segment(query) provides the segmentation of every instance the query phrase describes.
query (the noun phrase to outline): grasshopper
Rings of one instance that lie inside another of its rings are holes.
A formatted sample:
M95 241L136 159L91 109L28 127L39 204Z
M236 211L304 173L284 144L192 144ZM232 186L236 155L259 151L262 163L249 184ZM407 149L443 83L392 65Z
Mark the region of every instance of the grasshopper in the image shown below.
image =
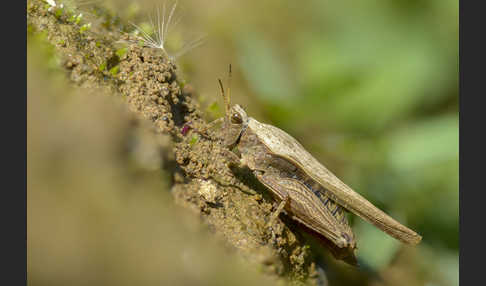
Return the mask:
M239 104L230 106L230 91L229 84L226 95L221 80L218 80L225 103L225 116L211 123L222 122L223 137L222 142L229 150L238 149L240 156L230 152L233 161L240 165L247 166L261 183L266 186L280 203L272 216L274 220L284 208L290 214L291 218L302 224L313 232L324 237L335 258L343 260L351 264L357 264L355 255L356 243L354 235L348 223L345 211L351 212L374 225L389 235L402 242L412 245L418 244L422 239L420 235L395 220L375 206L340 180L323 165L318 161L294 138L282 130L274 126L262 123L249 116ZM228 78L231 79L231 64Z

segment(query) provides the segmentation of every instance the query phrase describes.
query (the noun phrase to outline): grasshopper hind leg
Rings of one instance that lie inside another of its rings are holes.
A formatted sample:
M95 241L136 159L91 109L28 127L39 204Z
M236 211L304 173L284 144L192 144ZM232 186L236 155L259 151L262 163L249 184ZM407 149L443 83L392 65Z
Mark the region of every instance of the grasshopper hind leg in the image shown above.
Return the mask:
M271 227L275 222L275 221L279 215L284 209L285 207L289 205L290 199L291 198L287 195L279 204L276 210L272 213L268 222L267 225Z
M302 225L329 249L335 258L342 260L352 265L356 265L355 246L354 236L347 223L343 224L340 217L335 216L338 210L336 206L332 209L328 208L313 191L300 181L296 179L281 177L271 172L264 172L256 171L254 173L260 182L262 182L273 194L277 199L281 201L276 211L273 213L269 222L271 226L282 210L288 211L291 217ZM335 209L335 215L331 214Z

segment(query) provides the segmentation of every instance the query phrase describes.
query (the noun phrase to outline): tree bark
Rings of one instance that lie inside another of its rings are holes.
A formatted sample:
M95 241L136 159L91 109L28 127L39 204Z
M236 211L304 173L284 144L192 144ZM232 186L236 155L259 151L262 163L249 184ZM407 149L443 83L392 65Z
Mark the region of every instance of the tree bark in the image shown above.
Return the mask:
M130 35L118 32L116 27L109 22L106 14L97 15L100 25L93 22L91 27L85 26L86 22L76 23L72 16L77 14L75 8L49 11L45 1L33 0L28 4L28 28L37 33L44 33L47 39L55 48L55 52L73 84L81 88L102 88L123 99L131 110L145 120L150 121L156 133L169 136L171 144L163 146L165 153L162 168L173 176L171 192L176 203L193 211L218 236L223 238L229 248L236 250L249 260L262 265L265 272L281 277L290 277L292 281L303 281L313 284L318 281L313 258L303 236L288 219L284 224L279 218L271 228L267 222L276 206L266 189L246 169L230 169L227 164L229 160L226 149L220 144L219 129L209 130L209 136L202 136L194 130L203 130L208 126L193 91L178 78L177 64L169 59L160 50L137 45L137 39Z

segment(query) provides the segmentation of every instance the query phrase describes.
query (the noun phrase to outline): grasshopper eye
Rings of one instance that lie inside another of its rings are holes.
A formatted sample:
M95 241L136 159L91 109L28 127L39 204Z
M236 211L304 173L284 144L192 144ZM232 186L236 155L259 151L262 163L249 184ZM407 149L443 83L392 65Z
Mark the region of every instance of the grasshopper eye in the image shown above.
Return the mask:
M243 121L241 115L238 113L233 113L231 116L231 123L236 124L241 124Z

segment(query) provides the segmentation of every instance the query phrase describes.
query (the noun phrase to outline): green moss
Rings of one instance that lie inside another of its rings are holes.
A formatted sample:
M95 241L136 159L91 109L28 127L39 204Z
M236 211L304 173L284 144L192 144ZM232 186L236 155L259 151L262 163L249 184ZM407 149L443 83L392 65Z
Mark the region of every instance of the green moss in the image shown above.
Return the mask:
M77 15L76 16L73 12L72 15L68 18L68 22L73 23L77 25L79 25L80 22L83 16L81 13Z
M40 56L40 58L44 59L48 70L51 71L59 69L61 61L55 50L55 46L50 43L47 36L48 34L46 30L41 31L39 32L35 32L35 28L32 28L32 32L28 34L28 42L30 43L30 47L35 50Z
M87 24L82 25L79 30L80 33L82 34L89 30L90 30L91 26L91 23L87 23Z
M118 65L114 67L109 70L110 73L114 76L116 76L118 74L119 70L119 66Z
M127 52L128 49L125 47L120 49L119 49L115 52L117 56L121 59L122 59Z
M82 14L79 14L79 15L75 17L75 24L79 24L82 18Z
M35 29L32 24L29 23L27 26L27 32L28 34L32 34L33 33Z
M101 71L104 71L106 68L106 62L105 62L101 64L98 69Z
M194 134L191 139L190 138L189 144L191 147L199 141L199 137L198 136Z
M57 19L61 18L64 12L64 9L62 8L57 8L55 11L54 16L55 14L56 18L59 18Z

